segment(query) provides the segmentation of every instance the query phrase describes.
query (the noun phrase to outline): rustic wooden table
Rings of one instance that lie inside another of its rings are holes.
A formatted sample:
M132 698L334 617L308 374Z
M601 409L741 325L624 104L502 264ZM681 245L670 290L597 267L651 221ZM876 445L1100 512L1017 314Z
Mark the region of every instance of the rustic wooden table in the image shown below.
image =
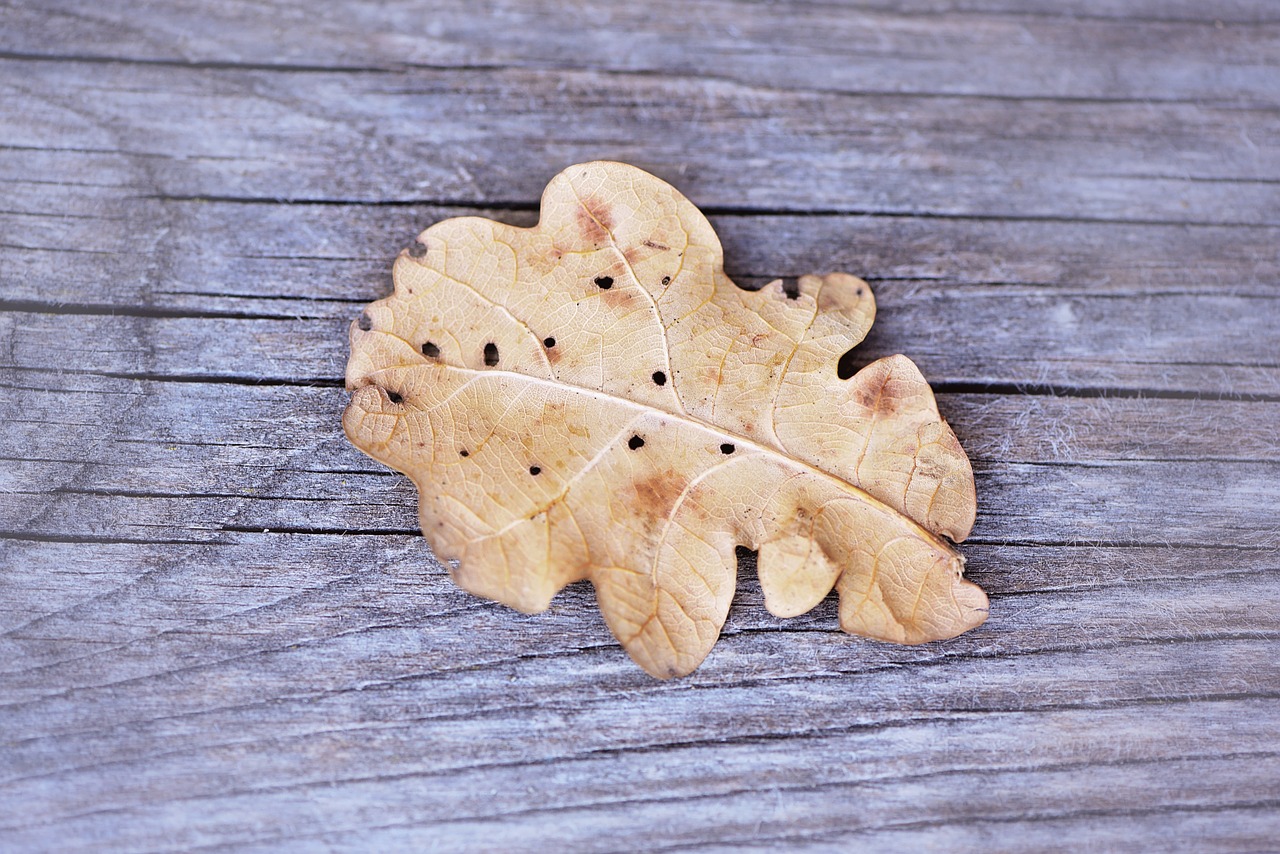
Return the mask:
M237 849L629 850L646 849L1261 851L1280 846L1280 14L1271 0L867 0L850 3L612 2L15 0L0 6L0 743L0 847L6 851ZM953 641L906 649L841 635L831 601L803 619L772 619L746 572L722 641L693 677L661 683L641 673L606 632L589 588L570 587L544 616L526 617L456 590L417 532L411 484L351 448L339 431L347 323L389 287L390 260L419 230L444 217L471 213L530 224L542 185L566 164L597 158L627 160L674 183L709 213L725 244L729 274L746 283L837 268L873 282L882 311L861 360L902 351L920 363L977 469L980 511L967 566L993 600L988 624Z

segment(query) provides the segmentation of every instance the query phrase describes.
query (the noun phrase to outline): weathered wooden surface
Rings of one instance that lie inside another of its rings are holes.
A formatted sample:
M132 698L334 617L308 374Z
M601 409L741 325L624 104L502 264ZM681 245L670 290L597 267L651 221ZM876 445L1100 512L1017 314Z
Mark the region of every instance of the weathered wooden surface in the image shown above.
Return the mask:
M3 850L341 849L572 850L718 849L1273 850L1280 832L1280 11L1268 0L865 0L853 4L454 2L99 3L29 0L0 10L0 831ZM882 311L861 360L901 351L918 360L976 465L980 505L968 572L992 594L990 622L955 641L903 649L840 635L832 603L793 621L770 618L747 571L722 641L692 678L660 684L631 665L602 625L589 590L570 588L545 615L526 617L458 592L416 533L412 487L353 450L339 433L346 326L361 305L387 290L391 257L421 229L444 216L477 213L528 224L545 181L568 162L625 159L674 182L710 214L724 242L730 274L745 282L844 268L874 282Z

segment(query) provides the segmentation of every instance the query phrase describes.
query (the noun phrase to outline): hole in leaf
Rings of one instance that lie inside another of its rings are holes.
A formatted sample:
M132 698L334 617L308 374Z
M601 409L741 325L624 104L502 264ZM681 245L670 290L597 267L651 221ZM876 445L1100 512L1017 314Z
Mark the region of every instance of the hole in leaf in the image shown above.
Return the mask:
M837 364L837 375L839 379L846 380L852 377L856 372L855 359L854 354L856 348L851 348L839 357Z
M662 371L655 371L652 375L652 379L655 384L659 386L664 386L667 380L666 374Z
M488 342L484 348L483 354L484 364L488 367L492 367L497 365L499 361L499 352L495 342Z
M390 402L398 405L403 403L403 396L399 393L395 391L387 390L386 394Z
M469 451L465 449L463 449L459 451L459 455L464 458L469 456Z
M417 259L424 257L428 252L428 248L422 241L415 241L407 250L409 255L414 258Z
M643 439L637 435L633 435L628 442L628 447L632 450L637 450L645 445L645 443Z
M438 358L440 355L440 348L435 343L428 341L422 344L421 350L424 356L431 358Z
M722 454L728 455L733 453L736 449L734 444L730 443L722 443L720 446L720 450Z
M359 318L358 323L358 327L363 331L370 331L373 325L371 317L366 313L362 313Z
M611 288L614 282L613 278L609 276L600 276L595 278L594 283L602 289L607 289Z
M788 299L792 300L799 299L800 291L797 279L784 279L782 287L785 295Z
M549 349L555 347L557 343L555 337L546 337L543 342L545 347Z
M664 276L661 281L661 285L665 286L669 285L671 281L671 276Z
M539 475L541 471L540 466L534 465L529 468L529 473L534 476Z

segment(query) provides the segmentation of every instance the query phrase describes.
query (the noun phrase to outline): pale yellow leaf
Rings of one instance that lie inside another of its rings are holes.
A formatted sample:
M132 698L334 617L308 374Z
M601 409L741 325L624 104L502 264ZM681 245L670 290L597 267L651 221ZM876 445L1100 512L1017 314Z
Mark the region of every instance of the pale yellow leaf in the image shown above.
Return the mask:
M371 305L352 329L345 430L357 448L412 477L419 490L422 531L463 588L527 612L542 611L563 585L586 578L594 584L606 623L635 660L655 677L687 674L703 660L719 636L735 589L738 545L756 550L767 608L781 617L804 613L836 589L844 631L893 642L917 643L954 636L982 622L987 606L983 590L962 578L963 560L942 537L961 541L973 526L975 507L972 468L916 366L903 356L880 359L846 380L836 374L839 357L865 336L875 317L875 301L866 282L840 272L745 292L724 275L720 242L702 214L669 184L624 163L595 162L571 167L548 184L538 225L527 230L479 218L457 218L433 225L394 263L394 294Z

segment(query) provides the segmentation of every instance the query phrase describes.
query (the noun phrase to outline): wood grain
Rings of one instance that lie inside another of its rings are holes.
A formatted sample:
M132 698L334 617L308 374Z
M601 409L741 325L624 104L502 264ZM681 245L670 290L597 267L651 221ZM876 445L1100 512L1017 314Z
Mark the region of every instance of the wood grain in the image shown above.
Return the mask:
M857 3L443 1L98 4L48 0L10 3L0 17L0 817L0 849L20 851L318 850L732 850L1261 851L1280 835L1280 430L1280 14L1262 0L861 0ZM881 313L859 361L903 351L918 361L975 464L980 508L966 571L992 594L991 620L960 639L908 649L839 634L833 601L792 621L769 616L747 558L722 642L691 678L658 684L633 667L606 631L588 587L572 585L543 616L523 616L459 592L417 533L413 487L349 447L339 430L347 326L363 304L387 292L393 255L437 219L474 214L531 225L543 184L568 162L625 159L675 183L710 214L740 284L843 268L874 283Z

